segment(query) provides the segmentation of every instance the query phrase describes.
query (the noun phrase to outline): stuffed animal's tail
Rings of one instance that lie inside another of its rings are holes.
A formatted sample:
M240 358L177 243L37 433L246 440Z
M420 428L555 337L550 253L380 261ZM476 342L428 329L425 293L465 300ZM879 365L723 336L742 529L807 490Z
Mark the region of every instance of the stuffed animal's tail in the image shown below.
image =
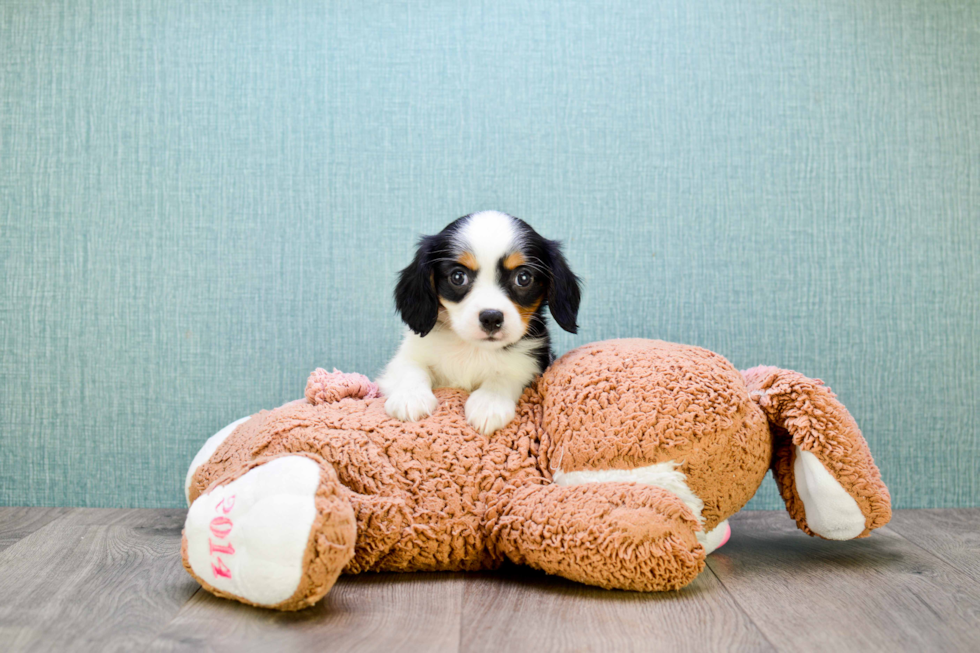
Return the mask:
M332 373L318 367L311 374L308 380L305 393L307 401L311 404L332 403L345 398L366 399L376 398L381 396L378 386L367 377L357 373L343 373L334 368Z
M870 531L887 523L891 517L890 495L873 460L867 444L853 417L823 382L789 370L760 366L742 372L751 396L767 415L774 441L772 472L790 514L804 532L828 539L843 540L867 536Z

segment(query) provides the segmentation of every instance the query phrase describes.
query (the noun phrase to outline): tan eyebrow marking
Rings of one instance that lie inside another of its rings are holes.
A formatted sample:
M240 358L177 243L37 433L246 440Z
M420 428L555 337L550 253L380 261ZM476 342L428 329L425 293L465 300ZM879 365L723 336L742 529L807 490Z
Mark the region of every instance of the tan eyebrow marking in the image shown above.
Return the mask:
M472 253L468 252L465 252L457 258L457 262L471 270L478 270L479 266L477 261Z
M514 252L506 257L503 262L503 266L508 270L512 270L526 263L526 260L522 253L518 252Z

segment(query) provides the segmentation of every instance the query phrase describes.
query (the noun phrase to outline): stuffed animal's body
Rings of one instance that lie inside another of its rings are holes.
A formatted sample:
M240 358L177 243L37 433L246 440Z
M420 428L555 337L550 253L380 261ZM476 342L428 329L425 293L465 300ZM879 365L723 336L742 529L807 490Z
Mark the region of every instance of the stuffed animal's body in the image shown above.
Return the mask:
M341 572L489 569L506 559L604 588L650 591L682 588L703 569L705 556L728 537L727 519L750 500L770 467L791 515L805 532L831 539L861 538L890 519L890 498L853 418L822 383L776 367L739 372L720 355L695 347L637 339L594 343L567 353L525 390L513 422L486 438L466 424L464 391L436 390L440 405L432 416L411 424L387 417L376 388L364 377L316 370L308 382L306 398L231 424L209 440L190 466L187 482L189 510L183 538L184 567L210 592L248 603L287 610L309 606L325 595Z

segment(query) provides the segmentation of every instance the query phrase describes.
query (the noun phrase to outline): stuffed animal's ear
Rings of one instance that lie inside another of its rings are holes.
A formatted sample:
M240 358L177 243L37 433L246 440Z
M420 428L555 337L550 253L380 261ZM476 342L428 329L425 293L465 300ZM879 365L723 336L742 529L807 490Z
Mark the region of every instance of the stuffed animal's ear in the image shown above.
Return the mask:
M551 275L550 283L548 291L548 302L552 316L561 328L571 333L577 333L577 315L579 308L581 292L579 279L571 270L561 251L560 243L556 241L545 241L545 250Z
M420 239L418 249L412 262L400 272L399 279L394 292L396 308L403 320L414 332L423 337L431 331L437 321L439 305L434 283L432 259L436 239L432 236L425 236Z
M742 372L749 394L768 419L774 447L771 469L787 508L801 530L827 539L843 540L867 536L871 530L885 525L891 518L891 497L873 460L869 447L853 417L832 391L819 380L809 378L795 371L765 366L760 366Z

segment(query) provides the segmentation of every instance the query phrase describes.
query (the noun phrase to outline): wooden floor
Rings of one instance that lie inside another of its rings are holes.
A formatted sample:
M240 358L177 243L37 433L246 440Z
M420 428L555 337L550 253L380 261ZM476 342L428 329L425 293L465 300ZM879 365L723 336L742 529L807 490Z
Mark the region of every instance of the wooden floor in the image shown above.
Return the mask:
M980 509L898 511L891 524L863 540L840 543L808 538L781 512L749 512L733 517L733 541L710 557L707 570L680 593L646 594L598 590L515 566L491 573L344 576L321 604L300 613L274 613L218 599L200 589L180 566L179 549L183 510L128 510L0 508L0 650L63 650L376 651L697 651L732 650L834 651L980 651Z

